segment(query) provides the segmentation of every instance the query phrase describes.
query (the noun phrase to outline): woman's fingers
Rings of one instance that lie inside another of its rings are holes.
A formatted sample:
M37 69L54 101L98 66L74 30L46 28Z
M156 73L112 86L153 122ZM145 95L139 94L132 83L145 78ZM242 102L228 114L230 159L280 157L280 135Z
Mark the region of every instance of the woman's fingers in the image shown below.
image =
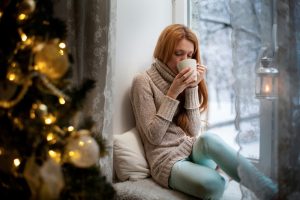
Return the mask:
M207 70L207 67L204 65L198 65L197 67L197 71L204 72L208 71Z
M197 68L198 76L197 74L198 83L202 81L204 79L207 69L208 68L204 65L198 65Z
M185 82L183 83L189 82L189 79L194 76L192 76L194 72L191 68L186 68L182 70L177 76L177 77L181 82Z

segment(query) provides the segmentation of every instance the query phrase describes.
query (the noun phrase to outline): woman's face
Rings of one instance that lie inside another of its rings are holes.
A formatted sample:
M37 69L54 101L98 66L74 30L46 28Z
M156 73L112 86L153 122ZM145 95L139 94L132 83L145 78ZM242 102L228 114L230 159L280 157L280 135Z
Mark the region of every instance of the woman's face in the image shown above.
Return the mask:
M186 39L181 39L183 40L180 40L175 48L173 53L169 61L166 63L169 68L176 74L178 73L177 67L177 63L181 61L182 60L189 58L192 58L194 51L194 46L192 42Z

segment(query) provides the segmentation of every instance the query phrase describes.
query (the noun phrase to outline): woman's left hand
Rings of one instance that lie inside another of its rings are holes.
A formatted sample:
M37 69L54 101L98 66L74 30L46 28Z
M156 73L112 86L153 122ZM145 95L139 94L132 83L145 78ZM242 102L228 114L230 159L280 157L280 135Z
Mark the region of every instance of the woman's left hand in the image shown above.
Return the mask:
M197 80L189 87L196 87L201 81L205 79L207 69L208 68L204 65L197 64Z

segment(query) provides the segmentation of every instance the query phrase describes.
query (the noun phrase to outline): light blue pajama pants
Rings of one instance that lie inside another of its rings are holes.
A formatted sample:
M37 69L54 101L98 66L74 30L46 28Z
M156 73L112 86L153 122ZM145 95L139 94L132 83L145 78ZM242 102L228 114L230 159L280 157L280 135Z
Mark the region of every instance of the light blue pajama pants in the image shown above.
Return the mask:
M262 186L260 189L264 189L263 187L271 188L271 192L275 192L275 186L271 185L272 181L263 175L245 158L237 154L235 150L228 145L218 136L210 133L204 133L195 142L192 150L192 154L186 159L177 162L173 165L169 181L169 186L174 189L203 199L219 199L222 197L225 187L225 179L215 170L217 165L232 178L240 183L240 179L238 173L238 167L253 176L255 181Z

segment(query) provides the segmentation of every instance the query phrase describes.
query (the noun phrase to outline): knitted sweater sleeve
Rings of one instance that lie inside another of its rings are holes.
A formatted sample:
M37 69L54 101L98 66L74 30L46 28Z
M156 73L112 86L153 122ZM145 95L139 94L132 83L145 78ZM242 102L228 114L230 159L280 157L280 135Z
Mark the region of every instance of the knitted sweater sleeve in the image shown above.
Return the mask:
M150 78L143 74L137 76L134 78L131 90L131 101L136 121L138 127L142 129L141 133L142 132L145 136L149 143L155 145L159 145L162 141L172 120L179 103L179 101L173 99L163 95L160 105L158 106L151 88L150 83Z
M188 127L188 129L189 133L193 136L197 136L200 132L201 124L201 120L199 107L200 107L198 91L198 87L195 87L191 88L187 88L185 91L185 104L184 106L187 111L187 113L190 123Z

